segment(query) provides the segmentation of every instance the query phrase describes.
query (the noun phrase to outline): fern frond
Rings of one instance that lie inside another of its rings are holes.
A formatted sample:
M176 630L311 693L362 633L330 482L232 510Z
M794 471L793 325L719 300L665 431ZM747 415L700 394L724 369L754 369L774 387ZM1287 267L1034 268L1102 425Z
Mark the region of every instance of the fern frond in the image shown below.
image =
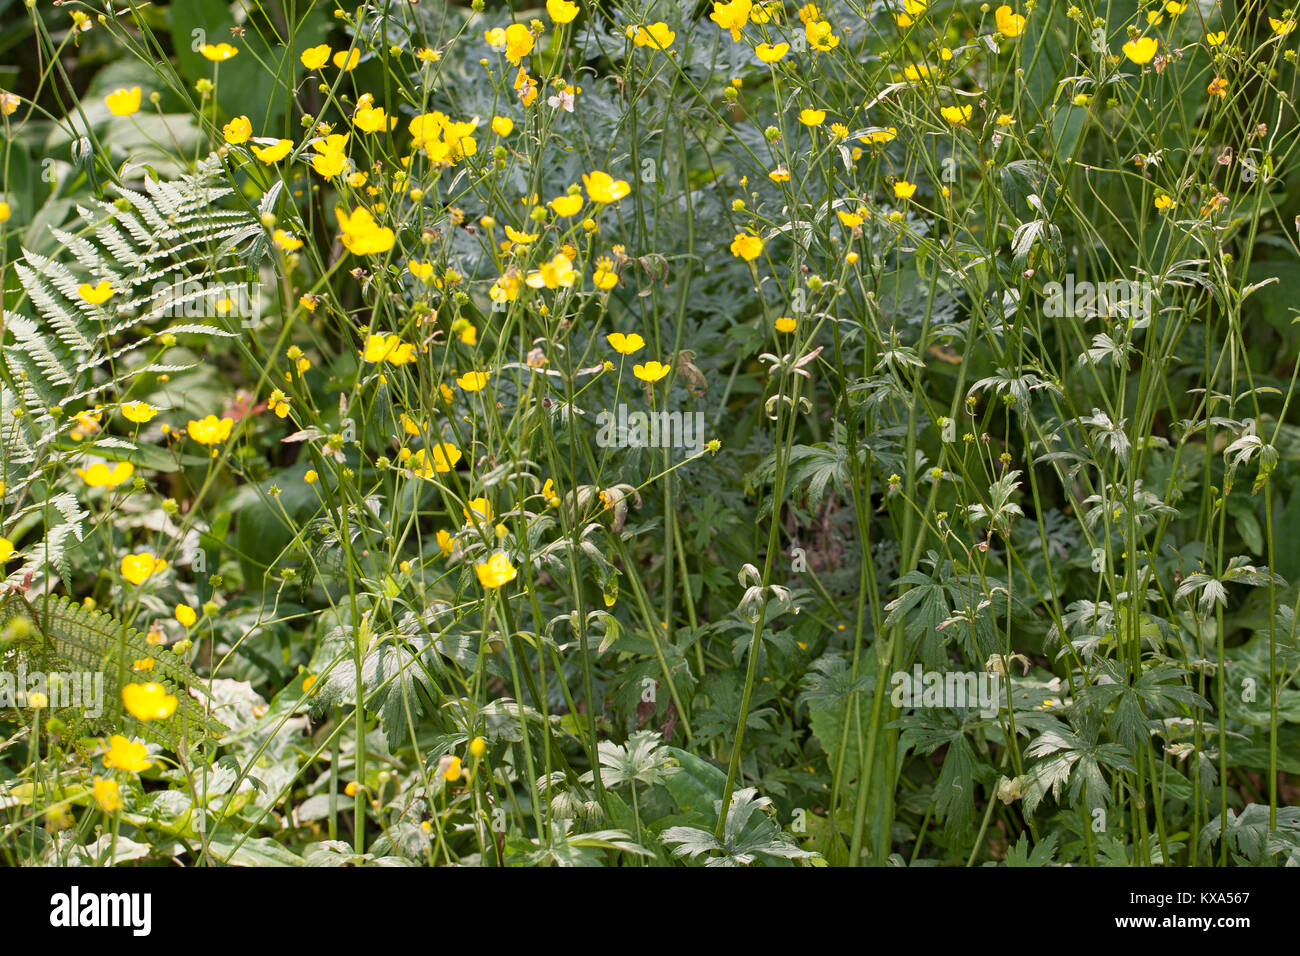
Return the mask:
M27 622L26 634L18 637L16 651L25 655L29 668L36 666L48 672L102 673L104 696L102 713L95 717L68 707L58 714L73 729L94 734L122 732L129 723L134 734L172 748L184 740L219 739L227 729L207 712L190 690L209 697L205 683L174 653L150 645L143 635L107 614L62 597L48 596L30 603L19 591L11 591L0 600L0 632L17 618ZM177 708L171 717L158 721L139 722L126 715L121 692L125 684L151 682L162 684L177 697ZM153 668L144 679L132 671L135 660L153 659Z

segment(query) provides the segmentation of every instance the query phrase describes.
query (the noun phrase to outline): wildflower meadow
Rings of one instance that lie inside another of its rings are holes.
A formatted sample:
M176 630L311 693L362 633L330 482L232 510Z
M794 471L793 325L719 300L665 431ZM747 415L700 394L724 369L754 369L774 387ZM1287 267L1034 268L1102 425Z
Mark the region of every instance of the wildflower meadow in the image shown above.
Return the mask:
M23 867L1279 867L1300 865L1300 412L1300 127L1296 107L1300 12L1276 0L870 0L551 0L534 7L501 0L0 0L0 727L0 862Z

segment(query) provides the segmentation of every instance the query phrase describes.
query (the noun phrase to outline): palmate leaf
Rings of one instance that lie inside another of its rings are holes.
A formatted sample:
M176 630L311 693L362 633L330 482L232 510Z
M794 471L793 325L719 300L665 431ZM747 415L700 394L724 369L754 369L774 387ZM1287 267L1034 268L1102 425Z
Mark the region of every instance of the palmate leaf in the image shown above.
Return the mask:
M768 863L788 865L788 860L816 858L818 854L798 848L789 835L780 830L764 810L771 804L770 798L758 797L755 788L745 788L736 791L728 811L723 839L719 841L712 833L693 827L675 826L664 831L661 838L665 844L674 848L674 855L692 860L709 853L703 865L711 867L733 867L750 865L761 857ZM720 812L722 803L719 799L715 808Z
M30 603L19 591L11 591L0 599L0 632L18 633L9 646L0 648L0 655L21 657L29 672L78 672L103 675L102 713L92 716L77 706L56 707L54 711L71 729L73 737L123 731L171 748L206 738L219 739L227 728L210 716L195 696L208 696L204 683L175 653L149 645L144 636L108 615L62 597L49 596ZM179 701L175 713L165 720L142 722L126 715L121 690L127 683L161 683ZM146 679L133 672L133 662L145 659L155 661ZM26 622L24 627L11 627L17 621ZM52 695L51 705L59 703Z
M1079 703L1087 712L1102 713L1114 705L1111 727L1113 737L1134 753L1148 736L1152 716L1172 709L1181 717L1195 708L1209 708L1209 703L1183 683L1182 679L1188 672L1172 665L1162 664L1151 667L1130 685L1116 661L1101 661L1097 682L1079 690Z

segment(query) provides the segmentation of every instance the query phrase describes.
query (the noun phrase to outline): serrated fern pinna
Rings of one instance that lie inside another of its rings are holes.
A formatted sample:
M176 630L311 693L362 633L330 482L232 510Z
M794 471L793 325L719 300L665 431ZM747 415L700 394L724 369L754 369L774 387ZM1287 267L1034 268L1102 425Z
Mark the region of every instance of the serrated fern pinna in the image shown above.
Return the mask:
M30 601L16 589L0 597L0 668L11 669L21 664L28 674L102 675L102 698L92 713L83 705L70 705L56 693L49 694L51 715L63 720L73 738L129 730L132 734L172 749L223 736L225 729L189 691L208 697L204 683L178 655L168 649L151 646L144 636L111 616L61 597L47 596ZM174 713L164 720L138 721L126 712L121 691L129 683L157 682L178 699ZM134 671L134 663L151 659L152 668L143 675Z

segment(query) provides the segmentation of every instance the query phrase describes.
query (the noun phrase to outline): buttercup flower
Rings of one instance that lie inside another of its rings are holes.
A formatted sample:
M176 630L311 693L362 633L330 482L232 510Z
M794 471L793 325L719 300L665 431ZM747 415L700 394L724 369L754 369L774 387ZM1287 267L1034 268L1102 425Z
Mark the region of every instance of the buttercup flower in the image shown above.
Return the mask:
M739 42L742 29L749 21L753 5L751 0L730 0L730 2L714 2L710 19L723 29L729 31L733 42Z
M546 7L548 14L553 21L560 24L567 24L577 17L580 12L580 7L575 3L564 0L547 0Z
M635 365L633 371L637 379L651 383L657 382L667 376L670 370L669 366L662 364L657 361L650 361L643 365L639 364Z
M288 156L293 147L293 141L286 139L280 139L271 145L265 147L255 144L250 146L251 151L258 160L269 165L277 162Z
M93 287L88 283L82 283L78 288L78 295L84 301L93 305L104 304L114 293L108 280L102 280Z
M132 584L138 586L155 573L159 573L167 567L167 563L147 552L124 555L121 561L120 570L122 575Z
M234 424L233 419L226 417L219 419L212 413L199 420L189 420L187 424L187 432L190 438L203 445L215 445L229 438Z
M484 388L488 381L490 373L488 372L471 371L463 375L456 379L457 384L462 389L469 392L475 392Z
M1123 44L1122 51L1129 60L1138 65L1143 65L1150 62L1154 57L1158 48L1158 40L1153 37L1141 37L1135 40L1131 40Z
M115 813L124 806L120 793L120 787L115 780L95 777L92 790L94 798L103 811L107 813Z
M409 343L403 343L398 335L369 334L362 352L362 359L367 362L376 364L385 362L396 365L403 365L415 361L415 346Z
M130 89L117 88L105 98L105 102L112 115L120 117L129 117L140 110L141 100L141 88L137 86Z
M75 473L90 487L101 487L114 488L131 478L135 470L134 465L129 462L117 462L110 466L103 462L96 462L84 469L80 468L75 469Z
M642 349L646 345L641 335L634 333L627 334L615 332L606 336L607 342L617 352L623 355L630 355Z
M763 43L755 47L755 53L762 62L767 63L774 63L779 61L785 56L789 49L789 44L783 42L774 44Z
M349 215L341 206L334 209L341 231L343 244L351 253L358 256L379 254L389 251L395 243L394 230L378 225L369 211L362 206Z
M177 604L174 609L174 615L177 621L187 628L193 627L197 620L197 615L195 610L187 604Z
M649 47L662 50L670 48L675 40L675 34L666 23L661 21L652 24L627 28L626 35L633 40L634 45L638 47Z
M300 57L301 64L309 70L317 70L323 67L329 60L332 50L328 44L322 44L304 50Z
M121 409L123 416L133 423L142 424L149 422L157 413L156 409L147 403L140 401L133 401L122 404Z
M1020 36L1025 27L1026 19L1023 15L1016 14L1009 5L1001 5L995 12L995 20L998 31L1008 38L1014 38Z
M916 185L905 180L899 180L894 183L893 190L895 197L901 199L907 199L912 197L917 189Z
M954 106L942 107L940 111L943 118L953 125L965 125L969 120L971 116L973 107L968 105L966 106Z
M142 721L160 720L169 717L175 712L178 702L176 697L168 694L162 685L152 682L144 684L127 684L122 691L123 702L127 709L133 716Z
M132 741L121 735L112 735L109 748L103 759L106 767L123 770L132 773L138 773L148 769L153 765L147 758L147 751L144 743Z
M616 202L629 194L630 186L626 181L616 180L606 172L597 170L583 176L583 180L588 196L593 202L604 204Z
M215 45L207 44L200 46L199 51L203 56L211 61L218 62L222 62L230 59L239 53L239 49L228 43L223 42Z
M760 255L764 248L764 243L759 237L744 233L736 233L729 248L733 255L746 261L752 261Z
M505 553L497 551L487 562L476 564L475 571L480 584L487 589L496 589L515 579L517 575L516 570Z
M223 137L226 143L233 145L239 145L248 141L252 133L251 121L243 115L234 118L222 127Z

